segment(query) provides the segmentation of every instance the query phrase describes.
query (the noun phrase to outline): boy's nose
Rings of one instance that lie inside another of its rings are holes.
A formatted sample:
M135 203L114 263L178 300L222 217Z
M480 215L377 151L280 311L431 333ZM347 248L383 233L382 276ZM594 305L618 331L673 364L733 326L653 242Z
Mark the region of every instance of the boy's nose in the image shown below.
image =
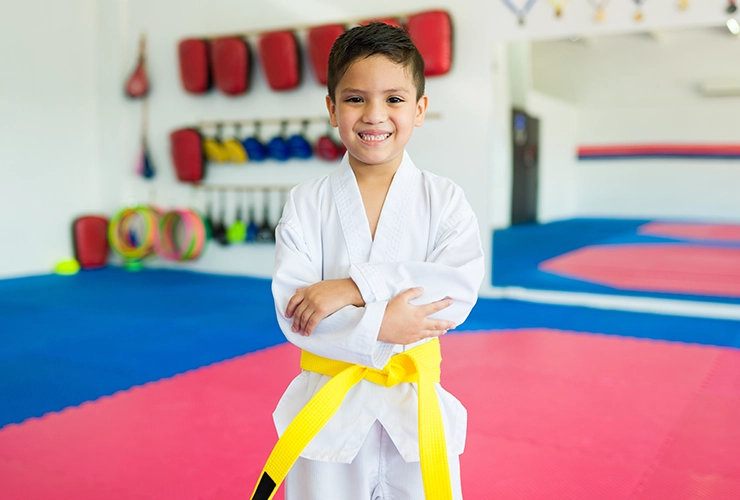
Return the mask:
M387 114L385 108L381 102L368 102L365 108L365 112L362 120L366 123L371 124L381 123L386 120Z

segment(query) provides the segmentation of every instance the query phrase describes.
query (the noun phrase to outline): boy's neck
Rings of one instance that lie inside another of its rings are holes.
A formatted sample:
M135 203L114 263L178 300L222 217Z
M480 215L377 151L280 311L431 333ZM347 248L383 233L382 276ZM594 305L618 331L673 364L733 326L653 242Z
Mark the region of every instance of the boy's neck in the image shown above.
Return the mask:
M400 158L399 161L384 165L364 165L358 166L352 165L353 161L350 161L350 165L353 171L358 184L359 185L390 185L395 174L400 166L401 160Z

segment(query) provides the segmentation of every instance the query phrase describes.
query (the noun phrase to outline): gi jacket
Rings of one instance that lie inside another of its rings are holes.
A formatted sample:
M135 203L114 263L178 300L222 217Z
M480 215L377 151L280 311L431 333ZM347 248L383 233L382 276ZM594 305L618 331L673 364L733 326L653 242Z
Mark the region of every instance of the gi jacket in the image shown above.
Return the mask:
M276 256L272 287L279 324L287 339L300 348L321 356L381 369L394 353L403 352L404 346L378 341L377 337L388 300L411 287L422 286L425 294L412 302L418 306L450 296L455 303L433 316L460 325L466 318L475 303L484 272L484 262L477 219L461 189L450 180L418 169L404 151L403 160L394 177L385 200L373 240L357 182L346 155L338 169L329 175L293 187L276 230ZM363 380L350 390L338 411L303 451L301 457L324 461L350 463L363 443L375 420L381 422L405 461L419 461L417 418L417 392L414 384L404 383L388 388ZM288 302L297 290L322 280L348 278L355 281L366 303L364 307L347 306L321 321L309 338L291 331L292 321L284 316ZM294 417L330 377L304 371L293 380L282 397L273 415L278 434L282 434ZM468 413L459 401L437 384L436 388L443 416L449 453L459 455L464 450Z

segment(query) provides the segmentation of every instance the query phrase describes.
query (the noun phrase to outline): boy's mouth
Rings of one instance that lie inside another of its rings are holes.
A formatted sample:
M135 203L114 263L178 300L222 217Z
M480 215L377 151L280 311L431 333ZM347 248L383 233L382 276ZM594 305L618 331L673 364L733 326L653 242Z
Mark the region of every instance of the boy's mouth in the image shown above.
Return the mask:
M370 142L379 142L387 139L393 134L388 132L384 133L365 133L361 132L357 134L362 140Z

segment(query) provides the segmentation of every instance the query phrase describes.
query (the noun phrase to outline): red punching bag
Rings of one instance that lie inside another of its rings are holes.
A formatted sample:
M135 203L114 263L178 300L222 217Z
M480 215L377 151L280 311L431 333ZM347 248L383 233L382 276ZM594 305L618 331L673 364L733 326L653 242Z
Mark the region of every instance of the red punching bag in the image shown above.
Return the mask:
M150 87L146 69L145 53L146 49L146 38L143 33L140 38L138 59L137 64L127 81L125 87L126 95L131 98L141 98L147 95Z

